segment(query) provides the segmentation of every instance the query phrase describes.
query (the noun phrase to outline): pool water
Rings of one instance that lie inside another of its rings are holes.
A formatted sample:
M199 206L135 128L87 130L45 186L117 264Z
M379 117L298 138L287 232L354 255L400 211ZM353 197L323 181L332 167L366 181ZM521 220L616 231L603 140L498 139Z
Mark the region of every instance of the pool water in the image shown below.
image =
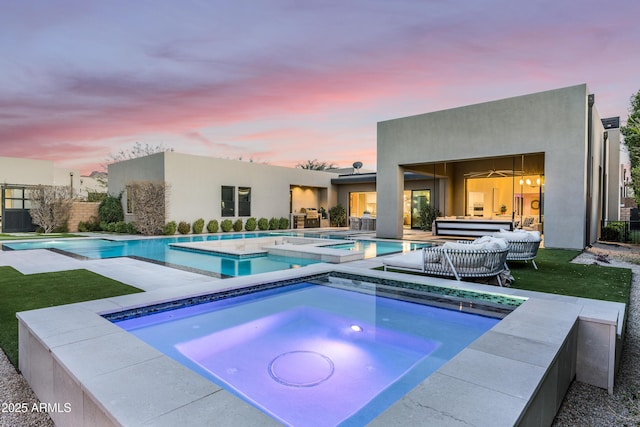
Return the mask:
M362 251L366 259L397 252L406 252L427 246L424 244L412 242L392 242L376 240L356 240L352 242L328 246L337 249L342 249L354 251Z
M303 282L272 289L171 310L113 321L118 325L169 356L252 404L286 425L323 426L359 426L369 422L494 325L500 319L383 297L309 282Z
M311 259L268 255L243 258L218 254L189 251L171 248L170 243L176 243L263 237L277 235L300 236L304 238L304 234L279 232L277 233L268 233L224 234L124 240L92 239L73 239L41 240L24 242L6 243L1 246L12 250L53 249L77 256L92 259L123 257L133 257L165 265L210 273L219 277L235 277L300 267L319 262ZM361 240L341 246L345 249L365 251L365 258L415 249L424 245L407 242L382 242L371 240Z

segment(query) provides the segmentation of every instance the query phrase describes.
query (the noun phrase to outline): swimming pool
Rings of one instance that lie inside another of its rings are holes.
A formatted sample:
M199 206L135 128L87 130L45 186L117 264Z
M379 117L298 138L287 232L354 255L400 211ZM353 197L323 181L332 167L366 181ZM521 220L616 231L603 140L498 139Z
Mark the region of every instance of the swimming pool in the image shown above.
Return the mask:
M424 294L412 293L412 303L397 293L375 296L385 291L372 283L359 283L357 288L326 276L279 286L269 285L256 287L241 294L219 295L212 301L198 304L186 303L181 307L153 307L106 316L118 325L167 355L237 395L286 425L324 426L335 425L354 426L368 423L499 321L505 312L491 312L492 316L473 314L461 309L459 300L448 300L453 309L431 306Z
M85 259L99 259L119 257L130 257L169 266L208 274L223 278L249 275L301 267L319 262L313 259L265 254L248 257L231 256L218 253L209 253L181 250L170 245L177 243L219 241L287 236L296 237L306 237L305 233L285 232L274 232L272 233L255 233L221 234L114 240L99 238L82 239L78 238L15 242L1 244L3 249L14 250L48 249ZM343 244L344 249L364 252L364 257L373 257L391 253L408 251L424 246L424 244L412 242L360 240ZM322 239L338 241L339 236L329 236Z

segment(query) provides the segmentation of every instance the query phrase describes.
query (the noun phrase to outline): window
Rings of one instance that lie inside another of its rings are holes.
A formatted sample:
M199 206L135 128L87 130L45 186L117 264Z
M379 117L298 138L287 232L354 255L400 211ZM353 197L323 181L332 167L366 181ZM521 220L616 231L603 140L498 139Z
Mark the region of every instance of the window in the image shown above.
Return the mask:
M377 213L377 192L351 192L349 200L349 216L362 217L366 213L373 217L375 217Z
M235 187L231 186L222 186L221 193L221 217L231 217L235 216Z
M132 186L126 186L126 202L127 207L126 212L128 214L133 214L135 206L133 194L134 191Z
M245 217L251 217L251 187L238 187L238 216Z
M30 209L30 201L28 198L28 196L23 188L7 188L5 191L5 203L4 207L7 209Z

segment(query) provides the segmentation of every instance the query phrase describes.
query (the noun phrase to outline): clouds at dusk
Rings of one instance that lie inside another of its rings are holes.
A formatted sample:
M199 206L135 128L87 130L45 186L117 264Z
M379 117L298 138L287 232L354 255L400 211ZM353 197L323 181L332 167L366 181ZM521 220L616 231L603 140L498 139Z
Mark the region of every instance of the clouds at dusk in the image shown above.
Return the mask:
M640 88L638 44L640 32L635 21L640 12L637 2L623 1L606 8L592 0L575 5L544 1L528 2L503 1L450 3L442 1L322 1L298 2L291 0L251 1L64 1L53 2L0 0L0 51L3 61L0 89L0 155L55 160L58 165L80 169L84 174L101 167L110 154L137 143L168 146L176 151L217 157L251 159L276 165L293 166L313 158L347 167L356 159L375 169L376 125L378 121L584 83L596 94L596 106L601 116L626 116L630 97Z

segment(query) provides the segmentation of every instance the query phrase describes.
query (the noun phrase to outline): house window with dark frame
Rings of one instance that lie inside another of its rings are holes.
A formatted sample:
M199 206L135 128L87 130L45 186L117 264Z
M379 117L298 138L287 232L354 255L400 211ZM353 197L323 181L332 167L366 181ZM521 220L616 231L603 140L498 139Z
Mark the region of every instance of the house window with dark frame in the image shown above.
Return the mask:
M238 216L243 217L251 217L251 187L238 187Z
M235 187L231 186L222 186L221 191L221 217L231 217L235 216Z
M25 190L25 188L6 188L4 194L4 208L9 209L30 209L30 201L28 198L28 191Z
M135 207L134 196L133 191L134 193L133 187L127 184L126 189L126 213L129 214L133 214L134 212Z

